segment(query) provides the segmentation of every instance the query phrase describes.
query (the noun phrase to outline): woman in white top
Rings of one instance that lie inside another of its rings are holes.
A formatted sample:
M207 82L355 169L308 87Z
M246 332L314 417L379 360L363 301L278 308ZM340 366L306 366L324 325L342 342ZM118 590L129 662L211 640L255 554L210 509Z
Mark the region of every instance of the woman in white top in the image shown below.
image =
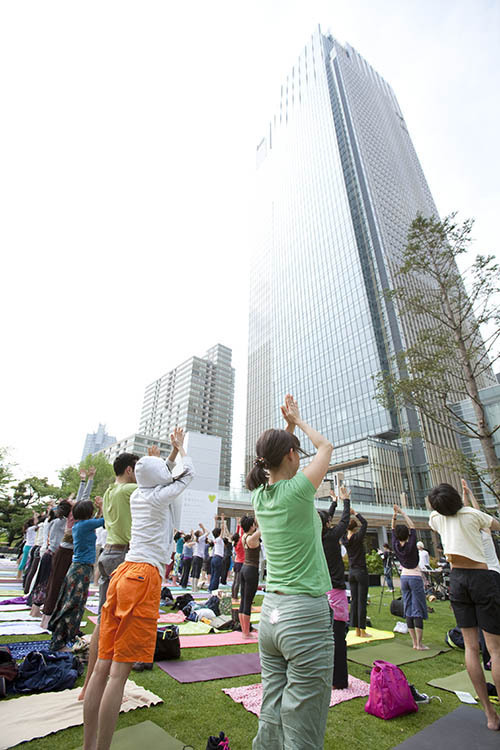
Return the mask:
M447 484L441 484L429 492L429 502L433 510L428 521L431 528L440 534L447 559L451 563L450 584L450 598L457 624L461 629L464 640L467 671L486 714L488 729L500 730L500 719L489 700L484 674L480 662L478 644L478 628L482 629L491 660L492 679L500 696L500 586L497 573L488 570L480 530L492 529L500 530L500 522L487 514L473 508L463 506L462 500L456 489Z

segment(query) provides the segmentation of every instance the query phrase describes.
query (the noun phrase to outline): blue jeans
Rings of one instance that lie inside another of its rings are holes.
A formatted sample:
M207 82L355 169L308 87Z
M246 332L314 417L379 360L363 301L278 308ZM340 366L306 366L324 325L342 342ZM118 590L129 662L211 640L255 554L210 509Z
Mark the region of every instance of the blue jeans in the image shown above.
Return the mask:
M419 576L408 576L402 575L400 579L401 581L401 590L404 606L404 616L413 618L418 617L424 619L428 618L426 598L424 590L423 579Z
M262 671L263 697L258 732L252 743L253 750L322 750L323 745L332 686L333 658L333 638L331 612L326 596L316 597L305 595L281 595L268 592L264 599L259 627L259 649Z
M213 555L211 562L211 575L209 587L209 591L211 592L219 588L219 585L222 568L223 557L218 555Z
M384 576L387 587L392 590L394 588L393 584L392 573L391 567L387 567L385 568L384 569Z

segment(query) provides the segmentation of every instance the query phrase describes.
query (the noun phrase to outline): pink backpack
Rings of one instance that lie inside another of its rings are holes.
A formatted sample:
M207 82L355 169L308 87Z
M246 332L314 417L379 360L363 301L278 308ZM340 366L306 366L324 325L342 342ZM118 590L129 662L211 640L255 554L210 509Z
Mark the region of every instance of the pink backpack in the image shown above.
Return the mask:
M409 713L418 711L418 707L412 695L407 679L400 668L388 662L381 660L376 660L371 672L369 697L365 707L366 712L383 719L391 719Z

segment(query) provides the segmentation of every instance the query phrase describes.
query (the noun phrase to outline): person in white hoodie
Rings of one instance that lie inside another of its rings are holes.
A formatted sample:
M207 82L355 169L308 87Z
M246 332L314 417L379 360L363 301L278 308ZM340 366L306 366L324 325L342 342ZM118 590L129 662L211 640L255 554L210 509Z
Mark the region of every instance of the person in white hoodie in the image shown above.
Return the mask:
M142 457L135 465L135 474L138 486L130 498L132 524L130 546L124 562L119 566L111 578L106 601L101 611L99 646L99 657L85 693L84 706L84 750L106 750L110 747L122 700L124 687L134 662L151 663L154 657L162 578L172 551L174 528L179 528L182 505L181 494L194 477L193 463L183 449L184 434L182 428L176 428L170 437L173 448L182 458L184 471L174 478L166 464L160 457L158 448L155 455Z

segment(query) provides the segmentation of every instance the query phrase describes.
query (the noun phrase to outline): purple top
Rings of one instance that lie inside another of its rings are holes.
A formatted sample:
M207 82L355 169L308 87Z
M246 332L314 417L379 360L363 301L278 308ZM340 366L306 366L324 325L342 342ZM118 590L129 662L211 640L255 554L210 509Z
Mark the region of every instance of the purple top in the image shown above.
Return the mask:
M419 562L419 558L417 546L416 533L415 529L409 529L409 537L405 544L401 545L400 541L397 539L394 529L392 531L392 541L393 551L403 568L410 569L418 568Z

